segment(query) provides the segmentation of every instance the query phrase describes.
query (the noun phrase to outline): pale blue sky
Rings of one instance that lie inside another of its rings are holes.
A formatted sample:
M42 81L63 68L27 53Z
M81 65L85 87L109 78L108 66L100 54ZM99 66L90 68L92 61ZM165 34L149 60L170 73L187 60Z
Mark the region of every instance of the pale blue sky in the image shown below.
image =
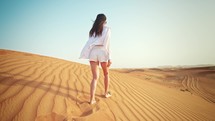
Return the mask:
M71 61L88 64L88 60L82 60L78 59L81 51L88 38L88 33L97 14L104 13L107 17L108 26L110 26L112 31L111 43L112 59L113 63L112 67L117 68L134 68L151 67L171 65L175 66L182 65L215 64L215 7L215 1L211 0L161 0L149 1L143 0L93 0L89 1L73 0L1 0L0 3L0 48L27 52L49 56L65 59Z

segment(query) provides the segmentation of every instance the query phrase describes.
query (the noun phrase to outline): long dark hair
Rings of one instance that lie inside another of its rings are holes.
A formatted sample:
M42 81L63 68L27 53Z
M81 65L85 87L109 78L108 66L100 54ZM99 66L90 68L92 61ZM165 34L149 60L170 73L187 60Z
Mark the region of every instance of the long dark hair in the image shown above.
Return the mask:
M100 36L102 34L103 26L103 25L106 21L106 16L103 14L98 14L95 21L94 22L94 23L89 33L89 36L92 37L95 32L95 37L98 36Z

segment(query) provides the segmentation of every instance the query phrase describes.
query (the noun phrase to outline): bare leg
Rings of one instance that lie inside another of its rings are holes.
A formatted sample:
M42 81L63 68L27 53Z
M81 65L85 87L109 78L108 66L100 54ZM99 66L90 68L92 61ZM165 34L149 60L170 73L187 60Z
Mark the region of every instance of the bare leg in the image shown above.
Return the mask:
M96 103L95 102L95 96L97 81L99 76L99 72L98 68L99 62L90 61L91 69L93 77L92 82L91 80L90 93L90 104Z
M108 63L109 62L101 62L101 66L103 71L104 77L105 93L105 97L106 95L107 93L108 95L109 85L109 67L107 67Z

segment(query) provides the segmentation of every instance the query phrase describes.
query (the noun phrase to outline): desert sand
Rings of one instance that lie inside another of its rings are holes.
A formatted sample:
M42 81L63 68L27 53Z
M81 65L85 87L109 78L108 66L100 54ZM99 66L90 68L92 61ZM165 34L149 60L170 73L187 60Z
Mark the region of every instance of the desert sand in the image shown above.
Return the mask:
M111 82L110 89L113 97L108 98L104 98L103 80L103 76L100 68L100 79L99 77L96 93L96 97L97 103L93 105L88 104L91 78L91 73L89 65L82 64L55 58L28 53L6 50L0 50L0 121L139 121L198 121L215 121L215 67L188 68L138 69L110 69L110 78Z

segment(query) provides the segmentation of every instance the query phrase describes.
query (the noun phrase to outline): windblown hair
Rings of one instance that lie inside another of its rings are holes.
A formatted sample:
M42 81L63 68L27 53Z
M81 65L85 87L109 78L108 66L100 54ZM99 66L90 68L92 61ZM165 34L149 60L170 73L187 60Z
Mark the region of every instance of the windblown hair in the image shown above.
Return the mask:
M103 14L98 14L95 21L94 22L94 23L89 33L89 35L91 38L94 34L95 32L95 38L97 36L101 36L102 34L103 29L103 25L106 21L106 16Z

